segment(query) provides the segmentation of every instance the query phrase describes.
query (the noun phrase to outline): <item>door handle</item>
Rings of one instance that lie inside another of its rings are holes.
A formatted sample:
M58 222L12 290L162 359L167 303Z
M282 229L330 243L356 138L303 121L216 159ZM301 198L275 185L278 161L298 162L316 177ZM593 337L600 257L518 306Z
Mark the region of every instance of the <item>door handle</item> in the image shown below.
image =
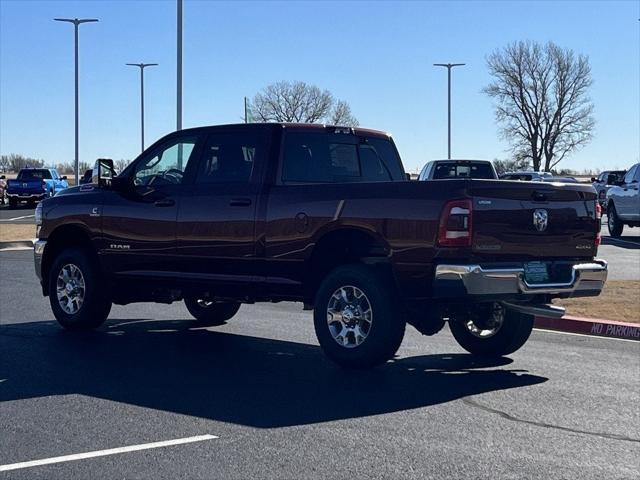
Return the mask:
M231 198L229 205L232 206L250 206L252 202L250 198L233 198L232 200Z
M175 201L173 199L165 198L167 199L162 199L155 202L154 205L158 207L166 207L173 206L175 205Z

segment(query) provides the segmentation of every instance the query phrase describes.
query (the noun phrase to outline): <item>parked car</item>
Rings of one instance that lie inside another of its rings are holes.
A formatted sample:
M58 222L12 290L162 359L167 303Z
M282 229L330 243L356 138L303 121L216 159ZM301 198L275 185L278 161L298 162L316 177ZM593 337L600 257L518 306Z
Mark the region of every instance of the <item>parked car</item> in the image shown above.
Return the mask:
M94 169L87 169L82 176L79 181L80 184L89 184L92 182L93 170Z
M612 237L620 237L623 231L624 225L632 227L640 226L640 194L639 190L640 178L640 163L637 163L628 170L622 180L618 182L607 191L606 199L607 223L609 232Z
M35 168L23 168L18 174L15 180L7 180L7 194L11 208L15 208L19 202L27 202L31 204L48 197L52 197L58 192L68 187L67 179L66 175L61 177L55 169Z
M491 179L497 179L498 177L494 168L492 162L483 160L435 160L427 163L423 168L418 178L420 181L462 178Z
M220 325L235 315L242 303L297 301L314 310L314 326L321 347L332 360L345 367L370 367L392 358L401 343L407 322L426 335L436 334L448 322L455 339L463 348L475 355L502 356L518 350L529 338L535 314L561 316L564 310L548 305L553 298L599 295L607 275L607 263L596 258L600 225L595 192L590 185L543 185L463 177L446 181L408 181L392 138L382 132L364 129L284 124L244 124L180 130L158 140L116 177L111 160L100 160L94 168L95 188L72 187L38 205L35 216L39 236L34 247L35 269L58 323L70 330L96 329L107 318L112 304L151 301L169 303L182 300L199 325Z
M521 172L507 172L500 175L499 178L503 180L533 181L542 181L547 178L551 178L552 174L549 172L523 171Z
M621 181L624 177L626 171L622 170L618 170L616 171L605 171L596 177L591 177L592 185L596 190L598 194L598 200L601 205L601 207L606 208L606 194L610 187Z
M0 202L3 206L6 202L6 176L1 174L0 179Z

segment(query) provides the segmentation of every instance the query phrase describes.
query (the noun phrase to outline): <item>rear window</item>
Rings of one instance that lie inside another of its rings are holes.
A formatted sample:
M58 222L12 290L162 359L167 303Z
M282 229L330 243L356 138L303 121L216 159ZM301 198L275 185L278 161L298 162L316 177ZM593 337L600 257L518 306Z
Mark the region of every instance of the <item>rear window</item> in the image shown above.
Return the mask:
M404 176L399 159L391 142L384 139L337 134L292 132L286 135L282 168L282 181L293 183L333 183L370 182L402 180Z
M524 174L510 174L506 175L502 175L500 178L504 180L512 180L527 181L531 181L532 179L532 175Z
M51 174L49 170L43 169L33 169L31 170L21 170L17 176L17 180L33 180L52 179Z
M445 163L436 163L433 178L436 179L462 178L491 179L495 178L490 164L482 162L472 163L474 162L454 163L447 162Z

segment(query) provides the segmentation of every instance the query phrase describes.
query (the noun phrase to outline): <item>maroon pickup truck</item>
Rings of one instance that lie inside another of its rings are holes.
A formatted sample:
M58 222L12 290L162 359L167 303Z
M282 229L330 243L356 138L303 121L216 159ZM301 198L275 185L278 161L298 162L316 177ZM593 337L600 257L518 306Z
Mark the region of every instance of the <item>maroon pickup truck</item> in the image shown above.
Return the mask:
M472 354L502 356L518 350L529 338L535 314L561 315L563 310L549 305L553 298L599 295L607 276L607 262L595 259L599 242L600 212L592 186L468 179L409 182L391 137L383 132L361 129L289 124L251 124L195 128L175 132L156 142L116 177L109 159L96 163L93 183L71 188L43 201L35 212L39 238L35 245L36 271L58 322L67 329L82 330L95 328L106 320L112 304L152 301L169 303L182 300L199 325L219 325L232 318L242 303L296 301L313 310L318 342L329 357L342 366L367 368L392 358L402 340L407 322L427 336L439 332L447 321L456 341Z

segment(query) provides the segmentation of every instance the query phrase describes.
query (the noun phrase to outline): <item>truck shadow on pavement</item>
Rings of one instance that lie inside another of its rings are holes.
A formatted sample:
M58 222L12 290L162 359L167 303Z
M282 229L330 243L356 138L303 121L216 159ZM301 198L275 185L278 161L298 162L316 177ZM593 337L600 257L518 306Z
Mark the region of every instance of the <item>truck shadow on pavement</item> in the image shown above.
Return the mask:
M601 237L602 241L602 245L611 245L622 248L627 249L640 249L640 236L627 236L619 238L614 238L606 236Z
M465 354L429 355L397 359L372 371L345 371L333 366L316 346L191 328L187 321L138 321L110 320L101 330L85 334L63 332L54 321L0 326L0 402L46 396L78 394L176 413L262 428L284 427L375 415L441 404L475 394L545 383L546 378L529 374L525 371L502 368L511 363L511 359L481 360Z

